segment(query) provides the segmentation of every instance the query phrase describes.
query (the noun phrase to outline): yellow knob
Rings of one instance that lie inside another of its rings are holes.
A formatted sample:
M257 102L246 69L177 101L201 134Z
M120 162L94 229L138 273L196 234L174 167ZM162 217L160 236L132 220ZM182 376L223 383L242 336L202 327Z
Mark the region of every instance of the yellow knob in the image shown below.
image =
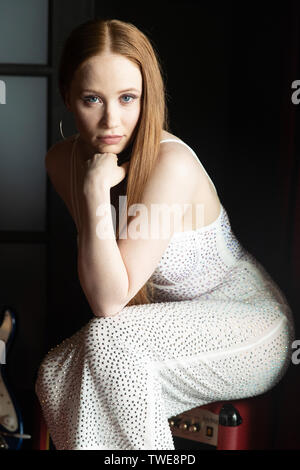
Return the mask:
M183 430L187 430L190 424L189 422L184 422L180 424L179 427L179 428Z
M189 426L188 430L191 432L198 432L200 430L200 426L199 423L193 423L193 424Z
M170 418L169 421L170 427L178 427L179 424L181 420L177 418L178 419L172 418Z

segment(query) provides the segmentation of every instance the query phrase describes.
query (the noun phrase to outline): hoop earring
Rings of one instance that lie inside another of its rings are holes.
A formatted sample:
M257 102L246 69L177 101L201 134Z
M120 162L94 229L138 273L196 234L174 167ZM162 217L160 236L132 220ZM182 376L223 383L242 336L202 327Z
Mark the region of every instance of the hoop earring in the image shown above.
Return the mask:
M60 129L60 133L63 139L66 140L66 139L63 133L62 126L62 119L59 124Z

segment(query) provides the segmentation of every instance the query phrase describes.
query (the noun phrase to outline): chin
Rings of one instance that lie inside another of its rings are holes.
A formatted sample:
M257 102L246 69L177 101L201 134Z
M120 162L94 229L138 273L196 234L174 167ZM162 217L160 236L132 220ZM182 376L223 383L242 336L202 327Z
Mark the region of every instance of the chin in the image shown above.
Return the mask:
M99 142L99 143L95 144L98 149L105 149L106 152L114 153L117 154L121 152L126 148L127 144L128 143L121 143L121 142L117 144L108 144Z
M120 148L120 144L108 144L99 142L94 145L98 148L102 148L106 147L108 148L112 148L117 149L115 148Z

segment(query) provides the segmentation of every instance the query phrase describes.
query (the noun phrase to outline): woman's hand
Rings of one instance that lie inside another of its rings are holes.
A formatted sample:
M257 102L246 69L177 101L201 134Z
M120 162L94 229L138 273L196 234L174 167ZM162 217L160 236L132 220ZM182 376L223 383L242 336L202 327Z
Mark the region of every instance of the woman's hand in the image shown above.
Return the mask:
M129 163L130 162L126 162L118 167L118 158L116 154L110 153L96 153L88 160L84 164L85 173L84 184L91 184L102 185L109 188L113 187L119 184L125 177L128 171Z

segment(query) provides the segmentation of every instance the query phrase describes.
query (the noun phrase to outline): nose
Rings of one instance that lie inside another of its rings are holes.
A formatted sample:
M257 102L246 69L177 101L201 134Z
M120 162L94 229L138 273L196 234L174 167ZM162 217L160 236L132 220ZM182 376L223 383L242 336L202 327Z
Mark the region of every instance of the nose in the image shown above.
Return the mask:
M109 105L107 104L104 109L104 112L101 118L101 125L105 125L107 128L111 129L116 128L120 126L120 113L116 105L112 104Z

